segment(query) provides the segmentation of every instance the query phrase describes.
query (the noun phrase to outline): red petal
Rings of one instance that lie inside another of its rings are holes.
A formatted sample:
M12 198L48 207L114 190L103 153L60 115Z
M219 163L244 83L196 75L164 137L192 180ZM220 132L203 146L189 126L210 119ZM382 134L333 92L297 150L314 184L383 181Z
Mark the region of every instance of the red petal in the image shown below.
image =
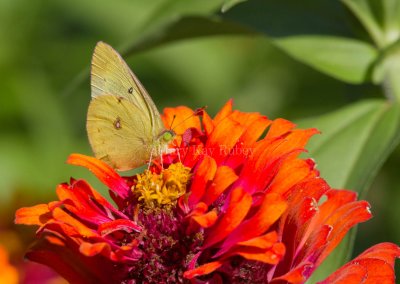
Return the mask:
M123 178L118 175L112 168L105 163L95 158L79 154L73 154L68 157L67 163L74 165L82 166L87 168L103 183L122 198L126 198L131 191L129 187L126 183Z
M101 255L90 257L82 255L79 251L79 245L70 238L62 239L50 233L46 232L26 255L28 259L43 264L52 268L70 283L79 284L85 284L94 283L99 284L120 283L126 278L126 273L119 266L115 266L115 263ZM57 237L59 241L54 241Z
M192 179L192 184L190 189L191 193L189 197L189 203L190 207L194 207L196 203L200 201L205 193L206 188L208 183L213 179L217 169L217 166L215 160L209 156L205 155L201 162L194 171L194 175Z
M394 265L395 258L400 258L400 247L392 243L381 243L376 245L375 245L365 251L355 259L355 260L367 258L373 258L382 260L388 263L392 266Z
M381 243L370 248L350 262L344 265L322 282L318 282L321 284L336 283L334 284L345 283L360 283L371 284L375 283L384 284L395 284L394 263L395 258L400 258L400 247L391 243Z
M395 284L395 276L393 266L380 259L362 259L355 262L352 262L344 266L332 274L326 279L323 281L317 283L321 284L342 284L351 283L374 284Z

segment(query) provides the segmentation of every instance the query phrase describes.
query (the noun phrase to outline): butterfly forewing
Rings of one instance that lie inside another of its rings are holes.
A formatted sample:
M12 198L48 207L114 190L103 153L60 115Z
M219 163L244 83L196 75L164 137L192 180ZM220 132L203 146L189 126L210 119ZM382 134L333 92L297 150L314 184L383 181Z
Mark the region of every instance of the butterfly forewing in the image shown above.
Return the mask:
M96 46L92 57L91 78L91 85L92 99L106 94L125 98L133 104L139 109L149 122L150 127L152 131L152 135L155 136L159 135L164 129L158 110L147 92L122 58L112 47L100 41Z

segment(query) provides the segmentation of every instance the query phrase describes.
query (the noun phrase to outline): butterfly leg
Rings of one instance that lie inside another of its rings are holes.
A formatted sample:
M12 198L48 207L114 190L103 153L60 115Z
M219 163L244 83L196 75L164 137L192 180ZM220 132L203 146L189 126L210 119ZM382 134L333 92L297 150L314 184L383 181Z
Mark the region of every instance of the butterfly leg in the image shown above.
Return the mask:
M148 172L150 169L150 167L153 155L153 148L150 152L150 156L148 164Z

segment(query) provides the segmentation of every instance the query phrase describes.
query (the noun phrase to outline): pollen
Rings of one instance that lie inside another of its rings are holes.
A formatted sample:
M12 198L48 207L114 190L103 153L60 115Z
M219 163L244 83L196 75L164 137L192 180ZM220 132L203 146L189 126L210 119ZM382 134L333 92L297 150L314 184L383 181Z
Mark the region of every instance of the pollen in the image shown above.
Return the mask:
M170 209L175 207L178 198L185 194L187 185L191 175L190 172L190 168L186 167L180 163L171 164L168 169L163 170L159 175L150 171L146 171L142 174L137 175L137 182L132 188L142 208L151 210L156 209Z

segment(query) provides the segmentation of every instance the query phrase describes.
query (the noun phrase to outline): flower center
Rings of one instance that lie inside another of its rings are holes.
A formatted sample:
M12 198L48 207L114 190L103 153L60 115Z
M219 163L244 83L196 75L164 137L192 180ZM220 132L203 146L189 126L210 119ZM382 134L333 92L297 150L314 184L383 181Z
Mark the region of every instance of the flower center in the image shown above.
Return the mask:
M157 208L168 209L175 207L178 198L186 193L186 187L191 175L190 174L190 168L186 167L181 163L174 164L171 164L168 169L163 170L160 174L153 173L147 170L143 173L137 175L137 182L132 189L141 205L142 209L148 209L152 210Z

